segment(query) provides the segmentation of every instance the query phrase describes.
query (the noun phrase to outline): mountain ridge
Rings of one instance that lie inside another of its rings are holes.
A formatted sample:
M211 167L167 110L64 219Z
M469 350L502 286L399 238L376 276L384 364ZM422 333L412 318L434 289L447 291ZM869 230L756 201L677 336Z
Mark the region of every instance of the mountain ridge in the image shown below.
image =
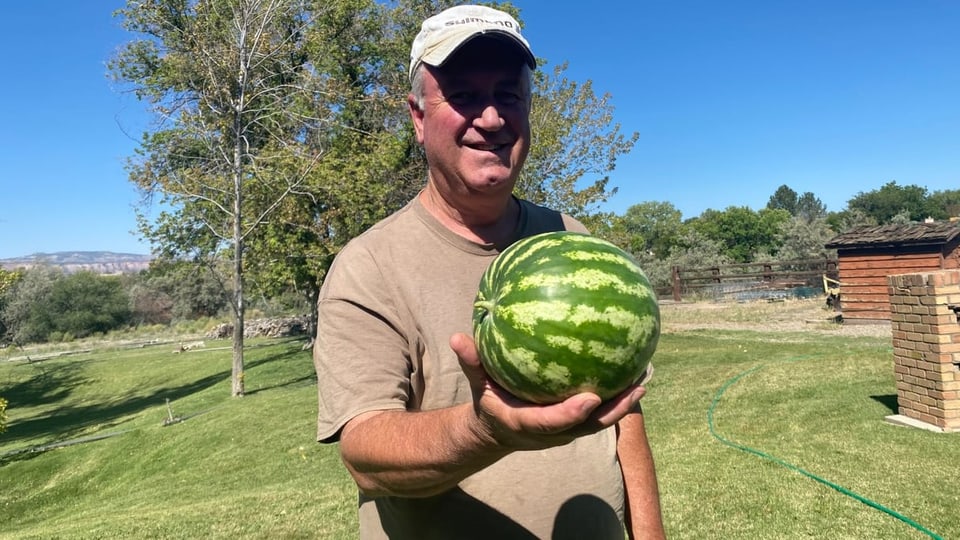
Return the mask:
M64 272L71 273L81 271L90 271L100 274L115 274L134 273L147 269L153 257L149 255L106 251L78 251L40 252L18 257L0 258L0 266L6 270L27 269L37 266L46 265L61 268Z

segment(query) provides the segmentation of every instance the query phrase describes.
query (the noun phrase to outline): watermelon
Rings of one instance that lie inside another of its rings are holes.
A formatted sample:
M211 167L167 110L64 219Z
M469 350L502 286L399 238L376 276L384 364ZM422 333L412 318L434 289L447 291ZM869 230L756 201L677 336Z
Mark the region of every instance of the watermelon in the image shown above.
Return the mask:
M519 240L501 253L483 274L474 305L473 316L474 336L483 366L491 378L510 393L526 401L543 404L559 402L579 392L594 392L606 401L633 384L643 375L656 348L660 331L660 316L656 296L644 272L631 256L610 242L584 234L562 231L539 234Z

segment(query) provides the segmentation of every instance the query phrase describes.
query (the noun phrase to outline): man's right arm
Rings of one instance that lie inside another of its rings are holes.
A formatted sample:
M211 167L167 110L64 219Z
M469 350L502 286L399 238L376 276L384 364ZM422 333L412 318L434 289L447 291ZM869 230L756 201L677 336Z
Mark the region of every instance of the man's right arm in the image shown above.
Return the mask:
M579 394L555 405L539 406L517 400L491 382L482 368L473 340L462 333L451 338L451 344L471 385L473 402L443 409L418 412L396 411L376 411L356 416L345 425L340 437L342 459L362 492L369 497L385 496L422 497L438 494L455 486L462 480L514 451L531 450L567 444L578 437L599 431L613 425L631 411L644 392L643 387L633 387L601 406L599 397L589 393Z

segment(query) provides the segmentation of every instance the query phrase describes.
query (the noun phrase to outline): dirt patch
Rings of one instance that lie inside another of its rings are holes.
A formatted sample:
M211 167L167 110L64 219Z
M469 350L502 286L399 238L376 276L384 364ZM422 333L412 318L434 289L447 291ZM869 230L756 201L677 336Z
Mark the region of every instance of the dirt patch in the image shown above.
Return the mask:
M707 302L685 303L662 302L660 307L664 332L704 329L747 330L770 332L791 332L818 333L834 335L890 337L891 328L889 323L867 324L846 324L837 322L837 313L826 306L822 299L798 300L735 302Z

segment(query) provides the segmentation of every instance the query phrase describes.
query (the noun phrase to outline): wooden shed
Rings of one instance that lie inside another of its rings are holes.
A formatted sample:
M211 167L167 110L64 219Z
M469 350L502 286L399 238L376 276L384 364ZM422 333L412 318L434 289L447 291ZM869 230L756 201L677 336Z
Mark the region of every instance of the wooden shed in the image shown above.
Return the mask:
M890 321L890 312L887 276L929 271L960 268L960 222L930 222L858 227L835 237L826 244L827 248L836 249L838 253L838 271L841 292L840 307L844 321L853 323L880 322Z

